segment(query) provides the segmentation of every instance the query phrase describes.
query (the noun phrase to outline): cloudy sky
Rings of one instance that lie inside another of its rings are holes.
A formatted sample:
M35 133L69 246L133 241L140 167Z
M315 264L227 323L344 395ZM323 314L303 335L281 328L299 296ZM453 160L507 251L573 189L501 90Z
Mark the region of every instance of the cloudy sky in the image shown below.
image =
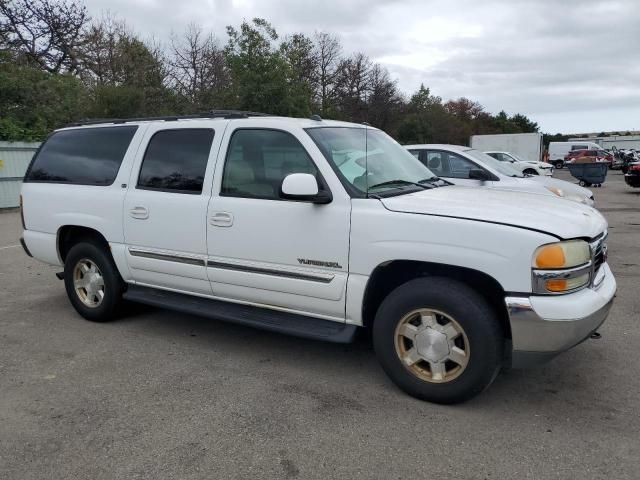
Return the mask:
M244 19L263 16L281 33L325 31L338 35L346 52L361 51L387 67L404 93L414 92L422 82L435 94L447 99L465 96L481 103L491 112L523 113L539 123L545 132L556 133L640 130L640 0L251 0L85 0L90 13L96 17L107 10L126 21L130 28L145 38L167 41L171 32L180 32L190 23L198 23L225 42L225 25L237 25Z

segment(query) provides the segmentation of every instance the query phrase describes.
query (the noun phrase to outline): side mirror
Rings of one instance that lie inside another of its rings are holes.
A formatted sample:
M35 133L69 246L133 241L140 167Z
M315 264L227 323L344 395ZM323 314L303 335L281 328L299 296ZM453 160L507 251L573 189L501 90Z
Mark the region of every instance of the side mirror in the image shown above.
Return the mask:
M318 184L314 175L303 173L294 173L286 176L282 182L281 191L282 197L286 199L311 202L311 203L322 204L331 203L332 197L330 193L325 191L319 191Z
M468 174L468 178L471 179L477 180L484 181L490 180L490 175L485 170L479 169L471 169Z

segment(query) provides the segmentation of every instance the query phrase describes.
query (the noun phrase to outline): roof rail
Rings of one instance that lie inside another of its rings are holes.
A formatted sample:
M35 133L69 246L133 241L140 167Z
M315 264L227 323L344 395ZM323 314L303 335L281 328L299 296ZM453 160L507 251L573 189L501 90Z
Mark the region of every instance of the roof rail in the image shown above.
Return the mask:
M231 119L246 118L258 116L272 116L269 114L257 112L235 110L211 110L211 111L194 114L150 117L124 118L90 119L85 119L65 125L65 127L72 127L103 124L123 124L132 122L155 121L174 121L192 119L201 119L222 118Z

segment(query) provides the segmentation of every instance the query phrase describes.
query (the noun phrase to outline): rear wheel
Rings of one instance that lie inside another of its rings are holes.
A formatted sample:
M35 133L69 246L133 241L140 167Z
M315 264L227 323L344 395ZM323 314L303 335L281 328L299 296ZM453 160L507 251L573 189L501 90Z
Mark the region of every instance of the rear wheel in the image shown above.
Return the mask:
M376 315L373 331L373 341L377 357L386 373L405 392L415 397L432 402L448 404L465 401L480 393L493 382L502 363L503 335L495 314L484 298L464 284L447 278L437 277L427 277L410 281L394 290L382 303Z
M125 286L109 253L106 252L104 247L92 242L83 242L75 245L71 248L65 260L64 277L65 287L70 301L78 313L88 320L102 322L111 320L115 317L122 302L122 296Z
M562 161L558 160L553 163L556 169L562 169L564 167L564 163Z

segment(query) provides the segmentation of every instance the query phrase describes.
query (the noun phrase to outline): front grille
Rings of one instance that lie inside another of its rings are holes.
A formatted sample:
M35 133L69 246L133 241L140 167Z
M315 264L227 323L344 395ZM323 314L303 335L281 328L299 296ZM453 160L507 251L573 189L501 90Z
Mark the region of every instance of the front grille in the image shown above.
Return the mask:
M599 239L595 241L590 244L592 256L592 260L594 267L594 277L597 272L602 265L606 260L607 252L607 247L606 243L607 237L606 231Z

